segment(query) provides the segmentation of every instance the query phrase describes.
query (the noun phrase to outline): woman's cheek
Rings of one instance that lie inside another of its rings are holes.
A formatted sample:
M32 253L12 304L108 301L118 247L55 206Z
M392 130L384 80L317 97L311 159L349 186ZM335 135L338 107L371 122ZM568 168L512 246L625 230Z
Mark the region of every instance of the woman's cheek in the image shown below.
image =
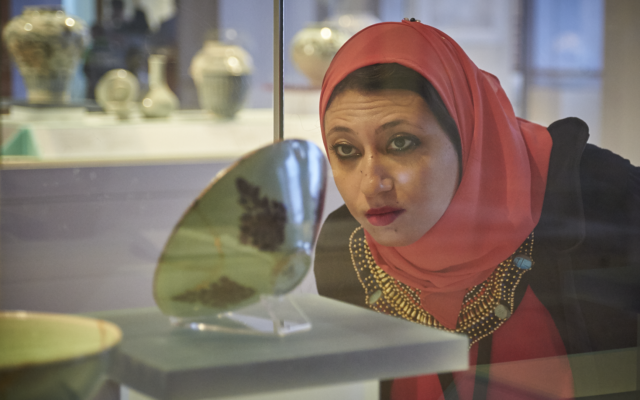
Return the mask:
M409 168L404 168L399 171L395 173L395 184L396 190L407 191L412 192L420 189L423 184L418 183L419 177L418 179L419 172L413 169Z

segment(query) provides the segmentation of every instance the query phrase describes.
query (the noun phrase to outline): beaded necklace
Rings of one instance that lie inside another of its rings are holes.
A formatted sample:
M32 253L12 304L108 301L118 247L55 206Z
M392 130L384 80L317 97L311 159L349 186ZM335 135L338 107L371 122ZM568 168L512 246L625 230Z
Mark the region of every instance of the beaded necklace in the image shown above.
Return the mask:
M496 331L514 313L514 298L516 289L523 276L534 265L532 255L534 239L533 231L514 254L499 264L494 272L483 282L469 289L463 300L463 305L458 318L456 329L452 330L446 328L429 313L422 308L420 298L421 290L409 286L390 276L375 263L365 238L363 227L358 227L352 233L349 240L349 248L353 264L359 280L365 291L365 302L371 308L382 313L403 318L410 321L448 331L467 334L470 340L470 346Z

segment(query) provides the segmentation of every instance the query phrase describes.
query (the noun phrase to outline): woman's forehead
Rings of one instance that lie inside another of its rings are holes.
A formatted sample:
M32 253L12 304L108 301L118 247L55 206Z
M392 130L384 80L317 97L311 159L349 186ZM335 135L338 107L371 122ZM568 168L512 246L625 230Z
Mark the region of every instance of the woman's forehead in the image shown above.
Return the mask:
M353 110L368 109L375 106L384 104L389 105L395 105L409 107L413 105L417 102L426 106L426 104L420 95L412 91L403 89L386 89L366 91L348 89L343 92L338 94L333 100L326 111L325 115L331 112L334 113L339 110Z
M367 126L378 132L404 125L409 125L420 127L426 115L431 115L427 105L421 97L414 92L403 90L386 90L367 93L355 91L347 91L338 96L325 115L325 124L327 138L337 134L353 133L352 129L363 128Z

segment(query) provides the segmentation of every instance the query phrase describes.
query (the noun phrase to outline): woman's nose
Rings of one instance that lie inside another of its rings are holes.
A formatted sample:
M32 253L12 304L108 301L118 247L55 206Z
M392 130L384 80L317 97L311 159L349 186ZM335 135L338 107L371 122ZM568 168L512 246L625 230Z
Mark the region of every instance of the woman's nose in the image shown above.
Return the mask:
M378 156L367 156L363 161L362 168L360 172L362 176L360 182L361 185L360 190L366 197L371 197L389 191L393 189L393 180Z

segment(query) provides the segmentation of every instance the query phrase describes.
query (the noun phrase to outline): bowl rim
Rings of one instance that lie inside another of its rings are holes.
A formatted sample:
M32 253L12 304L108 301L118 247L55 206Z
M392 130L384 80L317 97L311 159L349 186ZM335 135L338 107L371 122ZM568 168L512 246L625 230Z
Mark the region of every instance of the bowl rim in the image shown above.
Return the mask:
M105 341L93 351L80 355L72 355L53 358L39 362L28 361L24 362L2 365L0 362L0 371L31 366L46 366L52 364L82 359L112 350L115 347L122 341L122 331L119 326L111 322L105 320L83 316L70 314L13 310L0 310L0 321L4 319L23 319L34 318L48 320L61 320L86 326L93 325L102 332L109 332L109 335L102 335Z

